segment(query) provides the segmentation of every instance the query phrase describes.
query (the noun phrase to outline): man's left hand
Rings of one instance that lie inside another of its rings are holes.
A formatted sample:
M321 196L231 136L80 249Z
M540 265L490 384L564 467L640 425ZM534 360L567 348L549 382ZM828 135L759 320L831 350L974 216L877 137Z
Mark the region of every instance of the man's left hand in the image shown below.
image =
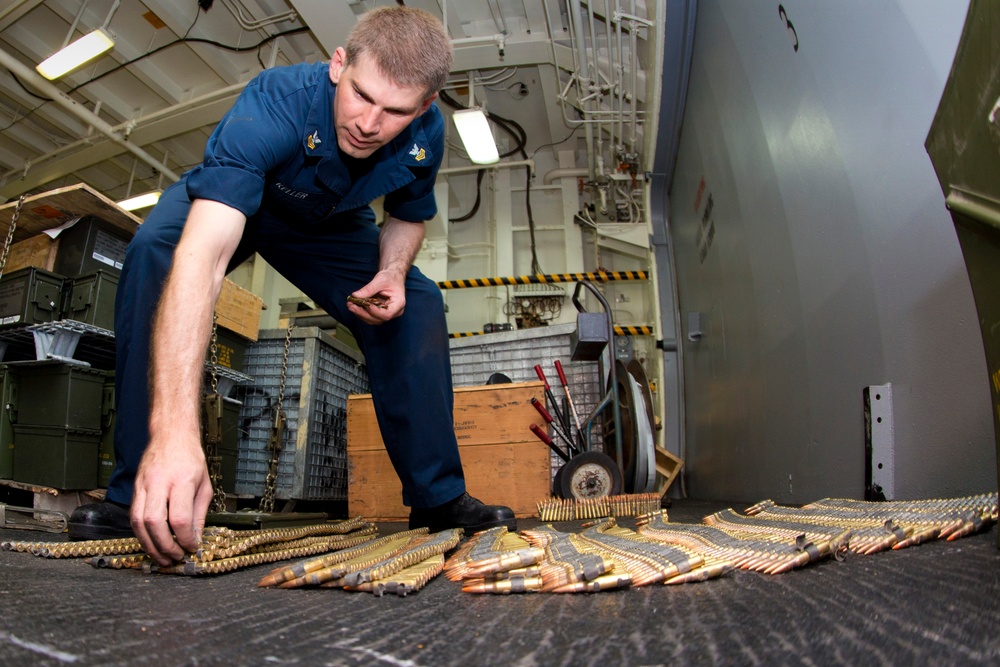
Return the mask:
M374 304L364 307L349 301L347 305L348 310L365 323L373 325L379 325L401 315L405 307L405 276L400 276L396 271L386 270L376 274L372 281L351 295L360 299L375 299L381 302L381 306Z

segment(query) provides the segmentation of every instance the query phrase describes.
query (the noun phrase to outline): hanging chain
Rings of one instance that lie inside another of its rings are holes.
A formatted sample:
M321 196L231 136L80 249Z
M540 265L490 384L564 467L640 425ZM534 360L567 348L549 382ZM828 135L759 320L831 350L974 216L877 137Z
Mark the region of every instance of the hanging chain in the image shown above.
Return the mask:
M273 419L268 442L269 458L269 465L267 474L265 478L265 485L259 508L261 512L273 512L278 471L279 458L281 450L286 418L283 409L283 404L289 353L291 335L294 325L290 325L285 336L277 404L273 414Z
M27 195L22 194L19 199L15 208L8 230L7 236L0 257L0 278L2 278L3 272L13 240L15 230L23 204Z
M214 316L210 350L211 392L205 395L203 404L204 418L204 424L203 445L211 483L213 491L213 497L210 510L214 512L221 512L225 511L226 494L224 490L221 469L222 458L219 449L223 439L223 398L218 392L218 379L216 368L218 359L217 352L218 333L217 316Z

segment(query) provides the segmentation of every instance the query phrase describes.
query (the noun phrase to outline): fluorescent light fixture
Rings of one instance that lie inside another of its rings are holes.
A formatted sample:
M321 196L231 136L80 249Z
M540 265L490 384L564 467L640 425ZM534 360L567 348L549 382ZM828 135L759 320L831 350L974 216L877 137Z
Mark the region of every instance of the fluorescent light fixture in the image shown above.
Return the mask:
M484 112L481 108L476 107L462 110L456 110L452 115L459 134L471 161L476 164L491 164L499 161L499 156L494 138Z
M117 202L120 207L127 211L132 211L150 207L157 203L161 195L159 190L149 192Z
M114 41L102 27L76 40L48 58L35 68L45 79L54 80L114 47Z

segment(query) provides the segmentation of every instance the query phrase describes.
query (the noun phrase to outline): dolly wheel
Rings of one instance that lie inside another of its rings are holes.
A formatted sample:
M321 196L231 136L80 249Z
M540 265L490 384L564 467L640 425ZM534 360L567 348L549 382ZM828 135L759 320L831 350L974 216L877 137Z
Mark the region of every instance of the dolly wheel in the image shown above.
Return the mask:
M567 499L601 498L620 494L622 490L622 474L616 462L610 457L600 452L588 451L575 456L562 466L556 476L560 496Z

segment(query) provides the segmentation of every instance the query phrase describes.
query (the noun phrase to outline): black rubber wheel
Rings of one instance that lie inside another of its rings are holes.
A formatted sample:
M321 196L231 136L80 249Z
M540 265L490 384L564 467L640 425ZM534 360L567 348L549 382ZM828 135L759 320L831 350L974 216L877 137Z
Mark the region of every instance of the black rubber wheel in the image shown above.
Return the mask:
M558 469L552 480L552 496L563 497L561 487L563 473L566 467L565 464L558 468Z
M568 499L577 499L600 498L620 494L622 490L622 476L620 468L612 458L601 452L589 451L577 455L561 467L557 475L560 497Z

